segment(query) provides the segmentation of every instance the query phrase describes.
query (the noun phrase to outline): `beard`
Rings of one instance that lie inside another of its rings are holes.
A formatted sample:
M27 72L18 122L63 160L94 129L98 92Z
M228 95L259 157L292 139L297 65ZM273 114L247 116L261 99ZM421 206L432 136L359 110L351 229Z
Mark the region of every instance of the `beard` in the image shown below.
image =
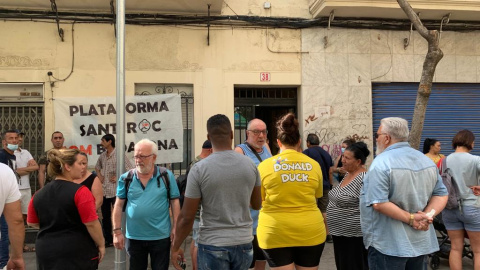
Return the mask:
M142 163L144 164L136 164L136 168L139 173L142 174L146 174L150 172L151 170L153 165L152 164L148 164ZM139 166L142 165L144 166Z
M385 147L383 145L377 144L377 147L375 153L376 155L380 155L385 149Z

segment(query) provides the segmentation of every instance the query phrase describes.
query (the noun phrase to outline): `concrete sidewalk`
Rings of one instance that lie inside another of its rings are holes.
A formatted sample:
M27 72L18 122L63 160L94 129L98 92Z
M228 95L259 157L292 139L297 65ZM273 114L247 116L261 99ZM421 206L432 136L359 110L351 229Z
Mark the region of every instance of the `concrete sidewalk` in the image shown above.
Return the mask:
M336 269L335 265L333 249L333 244L327 242L321 258L320 265L319 269L324 269L331 270ZM106 255L99 267L100 270L115 270L115 249L111 247L107 248ZM29 252L24 254L26 265L26 269L29 270L36 269L36 261L34 252ZM185 244L181 246L184 248L185 246L185 254L187 261L187 269L191 269L191 258L189 252L189 248L191 239L192 238L188 237ZM463 269L473 269L473 260L464 257L463 262ZM439 269L443 270L450 269L448 265L448 260L444 259L441 259L441 264ZM174 269L171 265L169 269Z

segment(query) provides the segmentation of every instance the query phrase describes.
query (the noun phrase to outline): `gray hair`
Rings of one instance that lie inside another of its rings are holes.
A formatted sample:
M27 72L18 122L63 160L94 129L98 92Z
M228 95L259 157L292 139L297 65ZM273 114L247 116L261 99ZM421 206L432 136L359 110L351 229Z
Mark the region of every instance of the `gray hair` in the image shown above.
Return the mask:
M135 144L135 147L136 149L138 145L143 144L149 145L151 148L151 153L157 155L158 149L158 147L156 143L149 139L143 139L141 140Z
M405 119L397 117L389 117L387 118L383 118L381 121L382 131L390 136L394 139L401 142L405 142L408 140L409 134L408 123Z

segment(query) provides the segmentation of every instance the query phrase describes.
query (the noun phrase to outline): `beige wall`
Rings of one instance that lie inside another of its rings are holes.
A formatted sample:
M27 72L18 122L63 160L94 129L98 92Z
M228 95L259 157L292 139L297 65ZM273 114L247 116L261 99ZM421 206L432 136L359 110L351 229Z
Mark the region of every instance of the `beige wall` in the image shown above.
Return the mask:
M228 115L233 122L234 109L233 90L235 85L250 85L254 86L275 85L292 85L299 86L301 82L301 57L299 53L290 53L301 50L301 30L264 29L212 28L210 32L210 46L207 46L207 30L203 28L165 26L140 26L126 25L126 95L133 95L135 83L151 83L188 84L193 85L195 102L194 107L194 145L201 145L206 137L206 120L214 114L220 113ZM55 102L52 98L67 97L111 96L116 94L116 44L113 26L108 24L75 24L73 29L75 60L74 72L66 81L56 82L51 88L47 72L52 70L54 77L63 79L70 73L72 60L72 24L61 24L65 32L65 42L60 41L55 24L35 22L9 22L1 21L0 28L3 37L0 41L0 82L35 82L44 83L45 115L45 134L50 134L55 129L53 109ZM299 1L272 5L275 16L308 16L307 0L303 0L302 8L287 9L287 6ZM248 6L229 5L238 13L243 14L250 12L255 15L269 15L273 10L263 10L263 1L250 1ZM260 72L271 72L271 82L260 82ZM46 148L50 148L50 138L45 137ZM225 8L223 14L229 14L232 10ZM195 152L200 150L194 146Z
M330 107L330 116L318 119L305 126L305 132L316 132L321 135L322 143L334 155L338 155L339 145L344 138L356 134L361 137L369 144L369 148L373 150L372 129L372 82L419 82L423 63L427 49L427 42L415 32L408 47L404 50L403 39L409 36L409 32L401 31L338 29L311 28L302 30L302 50L310 52L303 55L302 64L302 85L303 119L307 119L311 115L320 107ZM466 83L480 83L480 32L463 33L449 32L443 32L440 44L445 56L438 65L434 82ZM329 44L324 48L324 36L328 36Z

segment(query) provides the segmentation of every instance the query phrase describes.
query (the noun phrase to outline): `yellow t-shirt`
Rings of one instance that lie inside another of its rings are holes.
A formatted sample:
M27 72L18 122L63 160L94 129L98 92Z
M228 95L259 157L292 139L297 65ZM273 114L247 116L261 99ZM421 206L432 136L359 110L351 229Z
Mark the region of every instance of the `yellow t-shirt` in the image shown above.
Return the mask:
M262 181L261 189L263 204L259 216L257 235L259 246L263 249L298 246L313 246L323 243L326 238L326 233L323 218L315 200L323 196L323 180L320 165L316 161L301 153L293 150L285 150L280 154L265 160L258 167Z
M444 155L443 154L439 154L437 155L433 157L432 157L428 155L426 156L429 157L438 167L438 163L443 157L444 159Z

